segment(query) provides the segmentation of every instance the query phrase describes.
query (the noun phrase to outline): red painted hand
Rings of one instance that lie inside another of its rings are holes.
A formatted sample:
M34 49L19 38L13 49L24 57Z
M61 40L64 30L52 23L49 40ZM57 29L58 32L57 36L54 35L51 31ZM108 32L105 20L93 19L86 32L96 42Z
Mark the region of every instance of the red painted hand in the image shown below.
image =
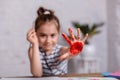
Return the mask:
M71 28L68 29L70 35L72 39L71 41L64 33L62 35L68 43L70 46L70 55L74 55L78 54L82 51L84 44L84 43L88 36L88 34L86 34L86 35L81 41L80 38L80 29L78 27L77 32L77 38L76 40L74 36Z
M82 51L83 47L83 43L81 42L74 42L70 47L70 49L71 55L75 55Z

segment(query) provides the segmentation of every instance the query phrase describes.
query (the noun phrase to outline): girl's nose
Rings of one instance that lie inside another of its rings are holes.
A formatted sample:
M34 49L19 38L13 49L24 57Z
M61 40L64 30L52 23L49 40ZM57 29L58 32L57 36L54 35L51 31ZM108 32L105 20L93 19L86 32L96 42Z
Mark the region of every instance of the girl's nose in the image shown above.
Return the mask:
M48 36L46 39L46 42L50 42L51 40L50 36L49 38Z

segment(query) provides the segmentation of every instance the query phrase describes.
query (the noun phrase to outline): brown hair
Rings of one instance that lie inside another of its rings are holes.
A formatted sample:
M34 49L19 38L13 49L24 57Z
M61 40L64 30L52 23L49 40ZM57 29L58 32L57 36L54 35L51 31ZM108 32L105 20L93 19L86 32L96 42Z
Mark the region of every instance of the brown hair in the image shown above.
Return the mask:
M40 7L37 11L38 16L35 21L35 31L37 31L39 27L47 22L49 22L53 21L55 24L59 33L60 29L60 24L58 18L55 16L53 11L48 9L46 9L42 7Z

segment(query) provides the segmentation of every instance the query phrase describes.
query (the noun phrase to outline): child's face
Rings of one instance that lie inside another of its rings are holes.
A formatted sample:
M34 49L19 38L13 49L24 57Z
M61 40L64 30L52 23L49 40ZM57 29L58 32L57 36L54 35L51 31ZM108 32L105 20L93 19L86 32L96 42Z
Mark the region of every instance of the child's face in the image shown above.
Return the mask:
M39 27L37 31L37 34L40 47L42 47L45 51L49 51L53 50L53 49L55 46L58 40L59 33L57 29L57 27L54 23L50 22L47 23Z

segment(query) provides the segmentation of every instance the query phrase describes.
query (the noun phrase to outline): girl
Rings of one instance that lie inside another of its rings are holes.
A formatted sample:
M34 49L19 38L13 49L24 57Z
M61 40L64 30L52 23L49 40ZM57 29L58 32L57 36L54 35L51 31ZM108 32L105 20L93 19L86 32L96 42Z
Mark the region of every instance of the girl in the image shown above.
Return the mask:
M38 16L35 21L35 28L30 29L27 33L27 40L30 42L31 46L29 47L28 54L30 62L30 66L32 75L35 76L40 76L38 77L49 75L59 75L66 74L67 72L67 68L68 58L75 56L70 53L79 53L82 51L76 48L78 48L84 45L84 43L88 35L86 33L86 36L82 39L84 40L80 40L80 29L77 29L77 38L76 40L72 32L72 30L70 27L68 30L72 39L71 41L64 33L62 34L65 39L70 45L69 47L62 46L57 44L58 40L58 38L60 31L60 24L58 18L55 16L53 11L51 10L46 9L42 7L40 7L37 12ZM77 46L79 47L75 47L74 48L73 43L75 43L78 42L82 44L83 45ZM75 49L72 49L73 48Z

